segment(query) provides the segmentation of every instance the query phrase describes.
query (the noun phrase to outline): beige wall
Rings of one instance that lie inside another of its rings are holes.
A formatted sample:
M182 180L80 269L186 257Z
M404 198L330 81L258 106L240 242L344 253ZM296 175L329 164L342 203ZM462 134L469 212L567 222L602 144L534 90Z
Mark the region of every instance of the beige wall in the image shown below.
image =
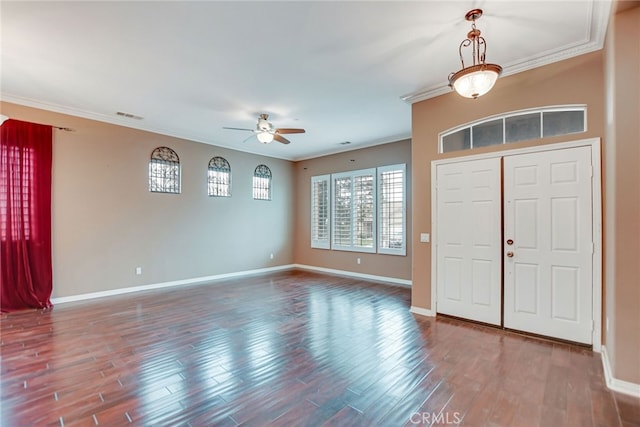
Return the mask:
M310 248L310 189L312 176L349 171L402 163L406 163L407 177L411 176L411 145L410 140L398 142L326 156L298 162L295 166L296 186L296 198L295 257L296 263L331 269L410 280L411 276L411 242L407 243L407 256L385 255ZM407 188L407 237L411 236L411 185L408 181ZM361 265L356 264L356 258L361 258Z
M53 186L52 190L54 297L59 297L249 270L293 263L294 186L293 163L99 122L3 103L2 113L16 119L73 128L74 132L54 131ZM151 150L160 145L170 146L180 156L182 168L182 194L151 194L148 189L148 163ZM215 155L221 155L229 161L232 169L232 198L207 197L206 172L209 159ZM273 174L273 200L269 202L252 200L252 172L261 162L270 167ZM143 267L143 276L134 275L137 266Z
M607 36L605 51L605 80L607 91L606 139L607 143L604 148L605 167L604 172L605 195L604 199L605 209L604 229L606 234L604 267L605 275L605 316L610 327L605 330L605 343L614 377L638 384L640 380L640 172L640 30L640 7L636 7L618 14L612 19Z
M465 99L454 93L444 95L414 104L412 110L413 137L412 141L413 187L413 274L412 305L424 309L431 309L431 244L418 243L420 232L431 232L431 161L440 159L543 144L594 137L602 137L604 133L602 53L593 53L499 79L491 93L475 100ZM503 147L489 147L438 155L438 134L450 128L489 116L523 109L566 104L587 104L588 113L588 132L534 141L513 143Z

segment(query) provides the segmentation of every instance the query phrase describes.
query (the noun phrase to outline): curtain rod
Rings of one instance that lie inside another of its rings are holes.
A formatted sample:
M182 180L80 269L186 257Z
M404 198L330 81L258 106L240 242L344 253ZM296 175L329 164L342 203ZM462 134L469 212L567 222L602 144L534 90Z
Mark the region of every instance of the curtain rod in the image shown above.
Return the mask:
M50 126L55 129L70 132L74 132L75 130L71 128L67 127L63 127L47 124L38 123L46 126ZM0 125L4 123L7 120L11 118L7 116L0 114Z

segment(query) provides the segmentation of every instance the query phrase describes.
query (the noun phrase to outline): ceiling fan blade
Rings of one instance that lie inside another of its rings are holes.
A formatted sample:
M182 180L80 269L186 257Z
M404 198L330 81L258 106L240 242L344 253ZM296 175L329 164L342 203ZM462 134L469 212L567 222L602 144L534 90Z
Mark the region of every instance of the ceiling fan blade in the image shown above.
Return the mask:
M253 129L243 128L227 127L223 127L223 129L232 130L248 131L255 132L255 130Z
M243 144L250 140L251 139L255 137L255 135L252 135L248 137L242 141Z
M275 133L284 134L304 133L305 133L305 129L293 128L279 128L275 130Z
M291 142L277 133L275 133L274 136L274 140L275 140L284 144L288 144Z

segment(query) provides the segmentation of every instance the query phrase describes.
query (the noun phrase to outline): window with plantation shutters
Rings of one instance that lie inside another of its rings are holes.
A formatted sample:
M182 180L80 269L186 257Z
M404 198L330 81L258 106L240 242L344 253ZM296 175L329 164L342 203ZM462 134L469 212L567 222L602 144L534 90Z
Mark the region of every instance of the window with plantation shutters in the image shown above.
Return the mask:
M405 164L387 166L378 168L378 253L397 255L406 255L406 186L405 182L406 168Z
M352 222L352 190L351 183L352 179L349 175L345 177L334 178L333 185L333 236L332 247L335 248L341 247L346 248L351 248Z
M375 234L376 230L376 173L375 169L369 169L336 174L332 174L332 237L331 248L338 250L348 250L364 252L375 252L376 248Z
M311 247L406 256L406 163L382 167L311 177Z
M328 249L330 246L330 237L329 233L330 227L329 219L330 199L330 175L312 177L311 182L311 248L317 248Z

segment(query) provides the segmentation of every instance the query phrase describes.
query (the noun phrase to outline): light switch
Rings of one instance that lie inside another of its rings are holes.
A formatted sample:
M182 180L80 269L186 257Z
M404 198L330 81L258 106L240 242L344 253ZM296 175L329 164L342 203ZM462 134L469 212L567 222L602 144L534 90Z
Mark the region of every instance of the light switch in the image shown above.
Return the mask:
M425 243L430 242L430 234L428 233L421 233L420 236L420 242L424 242Z

